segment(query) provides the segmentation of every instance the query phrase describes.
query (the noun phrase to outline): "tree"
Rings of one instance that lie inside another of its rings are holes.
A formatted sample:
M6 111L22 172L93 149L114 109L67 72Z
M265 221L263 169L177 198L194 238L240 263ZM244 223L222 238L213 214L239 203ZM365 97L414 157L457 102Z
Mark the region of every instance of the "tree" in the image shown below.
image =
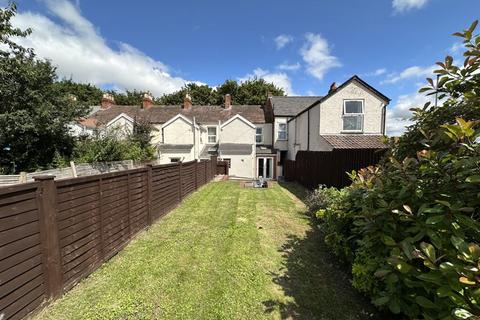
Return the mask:
M49 61L36 59L33 50L24 48L13 41L11 37L27 37L32 30L21 30L11 25L11 19L15 14L17 9L15 3L11 3L5 8L0 9L0 63L0 166L4 172L10 172L48 167L52 162L56 154L64 155L72 153L73 145L73 140L69 134L68 124L85 114L86 108L82 107L63 91L55 85L56 76L55 69Z
M194 83L189 83L179 90L171 94L167 94L162 96L161 98L157 100L157 103L163 105L178 105L183 104L185 96L187 93L191 96L193 104L202 105L210 105L215 104L217 96L214 90L210 86L206 85L201 85Z
M246 105L260 105L264 103L269 92L273 95L285 96L284 90L271 83L267 82L263 79L254 78L240 83L234 80L227 80L215 89L207 85L200 85L193 83L188 84L178 91L168 95L164 95L156 101L157 104L172 105L178 105L183 104L184 98L187 93L191 96L193 104L200 105L220 105L224 103L224 94L231 94L233 104Z
M55 81L55 85L62 95L70 95L76 99L76 101L79 105L86 106L90 107L91 106L99 105L103 94L103 91L94 85L90 84L77 83L70 79L63 79L63 80L56 82Z
M106 91L114 96L115 104L120 105L138 106L142 105L142 103L144 92L135 89L132 91L127 90L125 93L119 92L112 90Z

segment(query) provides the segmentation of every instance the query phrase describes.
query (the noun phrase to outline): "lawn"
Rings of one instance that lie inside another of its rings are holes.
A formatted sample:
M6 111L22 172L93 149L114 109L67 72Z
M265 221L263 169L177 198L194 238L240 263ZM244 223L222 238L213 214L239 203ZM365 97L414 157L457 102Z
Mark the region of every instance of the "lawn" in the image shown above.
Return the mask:
M279 185L266 189L242 189L237 181L210 183L188 198L176 209L155 224L147 231L140 233L124 250L64 296L36 315L34 319L287 319L371 319L376 317L371 306L351 288L348 277L328 254L327 250L322 244L321 237L305 214L304 204L293 194L301 194L302 190L296 185L287 185L287 189Z

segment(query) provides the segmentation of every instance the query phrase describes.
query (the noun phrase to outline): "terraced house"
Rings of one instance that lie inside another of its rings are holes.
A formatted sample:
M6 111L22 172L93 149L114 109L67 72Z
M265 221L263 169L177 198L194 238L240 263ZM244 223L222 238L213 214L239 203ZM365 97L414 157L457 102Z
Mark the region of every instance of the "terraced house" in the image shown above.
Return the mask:
M125 133L131 132L135 120L140 118L149 122L155 127L152 142L157 148L160 163L167 163L209 158L214 155L229 163L229 175L234 178L251 179L262 177L266 179L275 179L283 174L283 164L286 159L294 159L297 152L301 150L312 151L330 151L334 149L372 149L384 147L380 139L385 133L385 109L390 100L356 75L337 87L333 84L326 96L287 97L267 96L264 105L233 105L230 94L225 96L223 105L212 106L194 105L190 97L186 96L182 105L164 106L154 106L150 96L145 94L142 106L117 106L110 95L104 95L101 106L93 107L89 116L75 124L72 128L74 135L89 134L101 128L119 128Z

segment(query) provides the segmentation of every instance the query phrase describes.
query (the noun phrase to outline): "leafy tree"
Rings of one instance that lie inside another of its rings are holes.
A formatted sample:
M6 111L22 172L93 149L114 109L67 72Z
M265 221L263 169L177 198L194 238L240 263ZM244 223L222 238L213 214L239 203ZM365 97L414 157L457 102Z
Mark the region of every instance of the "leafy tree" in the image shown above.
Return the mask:
M55 83L55 86L59 92L63 95L67 96L68 95L75 97L76 101L79 105L86 106L90 107L91 106L99 105L103 94L103 91L94 85L90 84L77 83L69 79L64 79Z
M233 101L238 104L251 105L261 105L265 103L266 97L269 92L275 96L284 96L285 92L280 88L276 86L272 83L265 81L264 79L254 78L241 83L240 84L236 93L233 97Z
M140 106L142 103L144 92L135 89L132 91L127 90L125 93L112 90L106 91L114 96L115 104L120 105Z
M171 94L165 95L155 101L159 104L170 105L176 105L183 104L184 98L187 93L192 97L193 104L202 105L220 105L224 103L224 94L231 94L233 104L246 105L260 105L265 102L268 92L274 95L285 95L284 91L280 88L271 83L266 82L264 79L255 78L239 83L234 80L227 80L222 84L216 88L216 90L207 85L200 85L192 83L188 84L178 91Z
M163 95L157 102L162 105L178 105L183 104L185 96L187 93L191 96L193 104L202 105L210 105L215 104L216 100L216 94L214 90L210 86L206 85L201 85L194 83L188 83L183 88L178 91L171 94Z
M56 76L55 69L49 61L36 59L32 50L24 48L14 42L11 37L27 37L31 30L22 30L12 27L11 18L16 14L16 6L13 2L6 7L0 9L0 62L0 166L7 172L36 169L40 167L49 167L56 153L67 155L72 152L73 140L69 134L68 124L85 114L85 109L80 106L55 85Z

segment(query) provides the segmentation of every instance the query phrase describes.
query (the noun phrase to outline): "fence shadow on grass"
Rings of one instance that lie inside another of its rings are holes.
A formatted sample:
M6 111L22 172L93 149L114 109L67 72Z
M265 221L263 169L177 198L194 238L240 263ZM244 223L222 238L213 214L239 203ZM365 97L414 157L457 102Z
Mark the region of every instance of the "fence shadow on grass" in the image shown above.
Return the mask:
M294 195L303 202L305 202L305 200L308 194L308 189L307 189L301 185L296 182L278 181L278 183L281 187L286 189L291 193Z
M311 227L306 233L304 237L293 235L288 236L287 240L280 249L284 258L283 268L276 273L271 273L272 281L282 289L289 301L281 301L269 300L263 302L266 313L271 313L278 309L282 319L340 319L344 320L353 319L382 319L368 300L359 294L352 288L349 275L345 267L331 255L328 247L324 244L322 234L315 225L315 220L310 220Z

